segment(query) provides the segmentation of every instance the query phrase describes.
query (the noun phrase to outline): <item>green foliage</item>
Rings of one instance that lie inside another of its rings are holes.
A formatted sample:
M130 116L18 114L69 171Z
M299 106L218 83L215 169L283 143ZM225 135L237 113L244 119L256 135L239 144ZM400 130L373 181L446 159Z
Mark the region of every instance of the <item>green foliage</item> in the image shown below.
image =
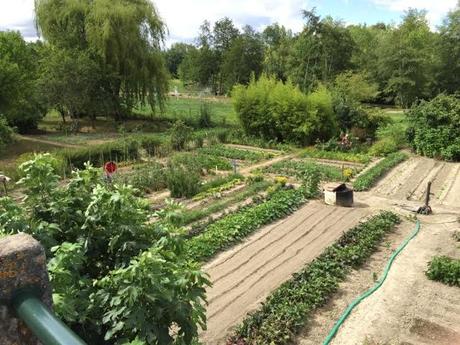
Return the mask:
M284 83L263 75L258 81L252 80L247 87L241 86L235 87L232 95L235 109L247 134L261 137L268 140L273 139L280 141L288 141L306 145L318 139L328 139L337 130L332 109L332 99L329 93L324 89L319 89L308 97L291 83Z
M218 196L222 194L221 193L231 189L237 185L244 181L244 177L240 175L230 175L224 178L219 178L212 180L201 186L199 193L193 197L193 200L197 201L205 199L212 196Z
M207 128L212 127L211 116L212 118L211 109L209 103L203 102L200 107L200 115L198 121L198 127L201 128Z
M398 150L399 148L394 138L385 138L379 140L373 144L369 151L370 154L374 156L385 156Z
M352 162L364 164L368 164L371 158L368 154L362 153L355 153L336 151L323 150L314 148L307 148L302 151L300 157L305 158L313 158L335 160Z
M214 156L218 156L223 157L234 160L247 160L253 162L257 162L265 159L269 159L273 157L273 154L260 151L255 151L239 149L222 145L214 145L203 148L199 149L198 152Z
M460 260L444 256L437 256L432 259L428 265L428 269L426 273L429 279L439 281L445 284L456 286L460 287Z
M252 75L256 77L259 77L262 71L262 67L264 50L263 44L259 34L255 32L251 26L247 25L243 29L243 34L234 40L229 48L224 54L221 68L221 72L224 79L223 86L224 91L230 91L235 84L248 84Z
M179 75L179 67L187 55L191 50L196 48L190 44L182 43L178 42L173 44L165 53L166 64L171 75L173 77L177 78Z
M460 97L454 96L439 95L430 102L422 102L411 109L408 114L409 127L408 130L408 138L411 145L417 153L425 156L439 158L456 161L460 160Z
M396 151L402 148L407 145L407 135L406 137L407 125L402 122L396 122L392 121L392 122L382 126L377 129L376 133L378 140L372 146L369 151L370 154L376 156L384 156Z
M93 166L102 166L105 162L110 161L122 162L123 161L136 161L139 157L139 143L135 140L123 139L118 141L75 149L64 149L55 152L55 155L69 166L73 168L83 168L86 162L90 162Z
M449 93L454 93L460 90L460 81L457 77L460 73L460 37L457 32L460 32L460 3L457 2L457 6L451 10L448 14L439 30L440 32L440 38L437 43L436 48L439 53L440 60L439 69L439 75L437 80L440 85L441 89Z
M370 101L374 99L378 92L378 87L375 83L370 83L367 77L362 73L354 73L349 71L339 74L335 79L333 88L335 93L339 94L345 99L347 103L358 103L366 101Z
M297 190L281 190L273 194L270 199L259 205L241 210L226 217L210 225L204 232L188 241L186 244L186 250L190 258L196 261L201 261L206 260L213 256L218 252L237 242L241 241L246 236L262 226L275 220L286 216L294 211L305 202L305 200L302 192Z
M23 133L36 128L39 121L45 113L44 109L40 101L36 80L38 76L38 62L40 58L41 44L26 43L19 32L7 31L0 31L0 113L5 116L10 126L16 127L19 132Z
M174 164L170 164L167 170L166 175L166 179L167 185L172 197L177 198L185 197L190 198L199 193L200 189L200 174L198 170L194 169L190 165Z
M197 326L205 321L202 303L204 299L204 286L209 284L196 265L190 263L184 255L183 238L176 228L171 227L165 228L162 223L149 224L150 215L147 201L136 197L134 189L130 186L105 183L101 177L101 170L87 166L84 170L73 172L67 183L61 183L55 172L55 160L49 155L37 155L32 161L23 163L20 168L23 177L21 183L26 199L20 206L8 198L0 198L0 233L13 233L24 231L32 235L44 245L49 259L48 267L53 285L56 310L61 318L80 334L86 342L94 344L119 344L137 340L144 344L173 345L167 331L172 325L179 325L179 337L183 343L190 344L192 338L197 337Z
M108 328L104 338L111 342L117 339L119 344L134 339L141 341L145 344L191 344L193 339L198 333L198 325L204 327L205 313L205 291L204 286L210 284L200 270L198 265L190 263L182 254L182 239L164 230L161 237L152 247L131 260L129 266L113 270L105 277L99 280L96 284L98 291L90 297L94 308L106 310L99 324ZM177 326L178 330L177 339L172 338L170 334L171 325Z
M173 149L180 151L184 150L186 147L188 142L191 140L192 136L192 129L184 124L185 123L179 120L174 124L171 130L171 134L170 139Z
M356 191L363 191L368 190L375 185L375 184L381 177L398 164L408 158L408 154L401 152L397 152L388 155L388 156L371 168L358 176L354 182L353 186Z
M79 1L35 0L35 8L37 25L45 40L54 48L70 51L75 50L82 54L87 54L99 72L96 78L100 80L93 96L97 99L103 98L106 93L110 95L110 104L105 114L114 116L118 119L130 111L137 102L148 103L154 108L157 103L162 107L168 88L167 73L160 47L164 37L165 27L152 3L146 0L134 1L114 0ZM78 65L72 71L84 66ZM79 90L85 95L87 90ZM87 74L81 78L92 77ZM65 59L62 64L69 64ZM69 85L66 90L72 89Z
M148 193L162 190L167 187L167 173L165 168L162 164L155 162L150 162L143 165L138 166L134 166L132 170L126 173L117 174L114 179L115 183L128 184L139 190L143 193Z
M290 160L283 160L272 165L264 169L264 173L265 172L273 174L290 176L294 176L302 180L304 174L309 174L316 175L320 180L329 181L340 181L342 178L342 173L340 168L332 166L320 164L315 163L310 161Z
M13 140L13 134L14 132L12 128L8 126L8 124L5 118L0 114L0 153L5 149L6 145L11 143Z
M219 212L224 210L228 207L242 201L255 196L258 192L266 190L270 185L270 183L264 180L252 183L242 190L238 192L229 195L218 200L213 200L211 204L207 207L204 206L196 209L190 210L185 210L182 215L180 221L177 225L187 225L191 223L195 222L211 215L214 213ZM196 235L197 231L195 225L190 235ZM199 223L198 227L201 232L203 226Z
M294 339L297 333L302 329L314 310L326 304L331 296L337 289L340 282L344 280L349 271L362 265L365 261L375 250L386 234L392 230L399 221L398 215L388 212L384 212L349 230L334 244L326 249L322 254L274 291L267 299L261 308L254 313L247 316L236 332L234 336L229 339L229 343L236 344L290 344Z
M404 107L409 107L418 99L423 99L431 96L431 89L434 77L435 67L437 63L435 49L436 38L434 33L430 29L425 10L410 9L406 12L401 24L396 28L390 31L382 42L378 49L380 56L376 71L385 82L383 91L386 96L394 101L395 103Z
M40 95L47 105L48 109L56 109L64 119L67 115L76 120L85 116L89 117L93 120L98 116L105 116L113 107L110 101L111 97L110 93L106 90L101 90L100 86L103 82L103 73L100 67L87 51L56 49L49 48L40 63L40 77L38 81L38 86L40 91Z
M323 18L317 15L314 9L310 11L306 10L302 11L305 22L303 31L295 37L292 43L290 55L288 59L288 77L304 91L308 92L312 90L317 86L319 82L327 82L333 79L337 74L351 68L351 58L354 47L354 43L349 32L342 21L334 20L330 16Z
M199 153L187 153L178 153L171 157L171 165L182 165L186 167L191 170L199 171L202 175L208 172L212 172L214 169L228 171L232 169L232 166L229 160L220 157Z

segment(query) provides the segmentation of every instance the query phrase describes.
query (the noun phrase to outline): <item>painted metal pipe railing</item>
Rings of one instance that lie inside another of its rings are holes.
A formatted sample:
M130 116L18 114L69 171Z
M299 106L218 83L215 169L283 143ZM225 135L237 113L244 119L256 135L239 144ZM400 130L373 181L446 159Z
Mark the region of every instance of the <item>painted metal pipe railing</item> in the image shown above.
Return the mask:
M23 291L15 296L12 302L12 307L15 311L18 318L22 320L27 325L30 330L40 341L44 345L87 345L76 334L54 315L40 299L33 293L29 291Z

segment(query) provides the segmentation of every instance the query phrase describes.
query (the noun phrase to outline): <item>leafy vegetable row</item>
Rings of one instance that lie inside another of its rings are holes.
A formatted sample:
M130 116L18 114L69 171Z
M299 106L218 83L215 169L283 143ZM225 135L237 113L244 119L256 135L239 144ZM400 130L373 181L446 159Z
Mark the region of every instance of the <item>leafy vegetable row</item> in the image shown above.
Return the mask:
M208 197L214 196L219 194L230 189L231 189L242 182L244 180L240 177L236 177L226 182L221 185L207 189L206 189L195 196L194 195L193 200L197 201L205 199Z
M213 146L205 147L198 149L200 153L224 157L229 159L248 160L254 162L266 159L272 158L274 154L259 151L259 152L247 150L239 149L222 145L215 145Z
M384 212L358 225L347 232L334 244L325 250L322 254L272 293L260 309L254 313L247 316L234 335L229 340L226 344L274 344L281 345L291 343L295 336L304 326L307 319L315 309L325 304L338 287L339 282L343 281L346 275L352 268L360 266L374 252L386 233L392 230L399 221L398 215L388 212Z
M201 234L193 238L186 243L186 250L190 258L198 261L202 261L210 258L220 251L238 242L252 232L264 225L272 222L294 212L300 206L306 201L302 190L281 190L274 193L269 200L256 206L242 210L236 213L230 215L212 224Z
M302 152L301 157L304 158L313 158L324 159L345 161L359 163L363 164L367 164L371 161L371 156L367 154L357 153L353 153L337 151L330 151L322 150L314 148L307 148Z
M321 176L321 179L328 180L339 181L343 179L342 172L340 168L333 166L326 165L322 164L317 164L312 162L295 160L283 160L272 165L264 169L264 172L267 173L277 174L291 176L301 176L304 171L313 169L315 172Z
M354 189L357 191L364 191L369 189L374 186L377 181L381 177L395 166L408 158L408 154L401 152L397 152L389 155L380 162L362 174L358 176L354 183Z

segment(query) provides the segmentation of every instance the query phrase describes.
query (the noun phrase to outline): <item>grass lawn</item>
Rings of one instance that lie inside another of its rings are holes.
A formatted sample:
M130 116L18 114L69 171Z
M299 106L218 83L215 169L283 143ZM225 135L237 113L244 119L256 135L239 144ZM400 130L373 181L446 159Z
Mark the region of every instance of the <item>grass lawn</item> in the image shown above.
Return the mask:
M201 105L204 101L208 103L210 109L212 122L218 125L226 124L229 125L234 125L238 124L237 117L232 105L231 99L225 98L208 98L204 99L196 98L169 97L163 114L152 114L152 110L150 106L143 106L135 110L136 114L145 116L153 119L158 118L173 120L181 119L185 122L189 122L191 119L196 120L199 118Z

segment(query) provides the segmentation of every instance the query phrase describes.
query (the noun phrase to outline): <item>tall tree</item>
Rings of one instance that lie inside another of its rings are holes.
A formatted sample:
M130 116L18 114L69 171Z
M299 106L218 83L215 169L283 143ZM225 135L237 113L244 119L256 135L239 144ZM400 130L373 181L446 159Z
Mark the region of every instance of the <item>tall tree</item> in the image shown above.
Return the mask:
M64 49L75 49L89 54L94 61L98 63L102 72L105 76L104 92L110 94L113 114L116 118L120 118L139 102L144 103L148 102L153 108L158 104L162 107L168 88L167 73L160 47L164 39L165 27L152 2L145 0L73 0L66 1L55 0L35 0L35 7L37 24L45 40L54 46Z
M224 83L223 87L224 91L229 91L236 84L248 84L252 75L258 78L262 72L262 68L264 49L260 35L250 26L245 26L243 29L243 34L234 40L230 48L224 53L223 64L221 68Z
M407 11L402 23L381 44L378 51L380 55L378 70L379 76L387 82L384 91L390 97L394 98L395 102L403 106L409 106L415 102L418 98L429 98L434 85L435 47L435 34L431 32L426 17L426 11L420 11L415 9L411 9Z
M456 8L448 13L447 17L445 19L443 24L440 28L440 38L437 50L440 55L440 70L438 78L441 90L453 93L460 90L460 1L458 1Z
M264 72L269 75L273 75L278 79L285 81L287 80L287 64L289 56L291 52L291 45L293 36L291 31L286 29L285 27L278 24L273 24L267 27L266 27L262 34L263 41L265 46L264 57Z
M180 65L190 50L196 48L190 44L182 43L174 43L165 53L166 63L169 71L172 76L176 78L178 77L178 70Z
M303 30L295 40L289 62L289 77L304 90L310 90L320 81L326 82L332 80L337 74L346 70L351 67L351 58L354 47L354 43L350 34L342 22L333 20L330 16L323 19L316 15L314 8L312 11L302 11L306 22Z
M40 56L41 44L26 43L19 32L6 31L8 32L0 32L0 114L4 115L11 126L16 126L21 133L36 128L38 122L43 116L45 112L37 93L36 80L38 77L38 61Z

